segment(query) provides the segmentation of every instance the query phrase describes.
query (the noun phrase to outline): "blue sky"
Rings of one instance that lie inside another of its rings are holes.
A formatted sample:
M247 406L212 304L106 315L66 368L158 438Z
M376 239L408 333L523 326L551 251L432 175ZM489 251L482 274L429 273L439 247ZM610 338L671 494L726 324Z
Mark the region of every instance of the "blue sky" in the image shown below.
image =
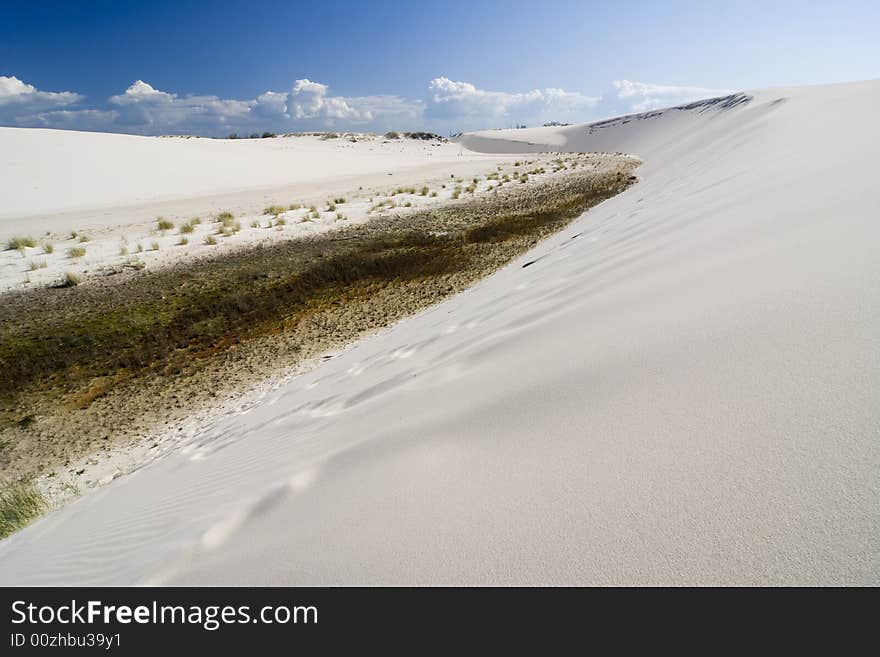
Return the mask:
M576 122L681 102L732 90L880 78L880 2L857 0L830 2L679 1L618 3L579 1L410 2L237 0L150 2L0 0L0 125L55 127L149 134L222 134L257 131L426 129L441 132L558 121Z

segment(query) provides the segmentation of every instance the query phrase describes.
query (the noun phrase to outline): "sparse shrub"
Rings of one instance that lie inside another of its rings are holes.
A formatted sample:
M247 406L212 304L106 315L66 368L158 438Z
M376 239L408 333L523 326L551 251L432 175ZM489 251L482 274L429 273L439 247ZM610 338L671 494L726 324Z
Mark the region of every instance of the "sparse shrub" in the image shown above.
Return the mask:
M138 244L136 251L139 253L143 252L144 250L144 248L142 244Z
M336 215L336 217L337 221L341 221L346 219L346 216L343 214L338 212Z
M271 132L266 132L262 133L261 138L273 138L277 135Z
M157 241L153 241L151 244L151 249L152 251L156 251L160 250L160 245Z
M225 211L216 215L216 220L222 222L230 221L234 219L234 215L231 212Z
M67 250L68 257L73 258L77 258L82 257L86 255L86 249L83 247L72 247Z
M80 284L81 280L80 276L73 272L66 272L60 283L57 287L65 288L69 288L78 286Z
M70 239L73 240L77 238L78 234L78 232L74 230L75 231L71 231L70 235Z
M302 205L298 203L293 203L289 205L288 210L293 211L298 210L302 208Z
M194 226L189 222L181 224L179 231L182 234L189 234L194 232Z
M201 220L199 217L195 217L190 220L189 224L193 226L195 226L201 224Z
M435 191L433 191L430 193L430 197L437 197L438 195L439 194Z
M218 243L217 242L213 235L209 235L205 237L204 243L207 245L215 245Z
M30 237L13 237L7 244L7 250L18 250L22 251L28 247L32 248L36 246L36 243L34 239Z
M389 140L394 139L398 139L402 136L399 132L395 131L390 131L385 133L384 137Z
M174 228L174 223L168 220L164 219L160 217L157 221L157 228L161 231L170 230Z
M189 239L182 235L177 243L178 246L184 246L188 244L189 243Z
M278 205L272 205L267 207L263 211L263 215L278 215L288 210L284 206Z
M47 243L42 246L44 254L52 254L54 251L54 247L51 243Z
M334 203L338 205L338 204L342 204L346 203L346 199L343 197L338 198L334 199Z
M420 191L420 195L423 196L427 196L429 193L429 187L425 186L423 186Z
M90 239L87 235L83 234L81 234L77 240L81 243L86 243L90 241Z
M286 220L280 217L275 220L275 225L278 226L282 226L286 225Z
M127 246L123 244L123 245L120 246L119 254L120 256L124 256L128 255L128 250Z
M35 260L31 261L30 266L30 270L33 271L40 269L48 268L48 262L44 259L42 260Z
M331 212L335 212L336 210L336 204L332 202L328 202L328 207L327 211Z

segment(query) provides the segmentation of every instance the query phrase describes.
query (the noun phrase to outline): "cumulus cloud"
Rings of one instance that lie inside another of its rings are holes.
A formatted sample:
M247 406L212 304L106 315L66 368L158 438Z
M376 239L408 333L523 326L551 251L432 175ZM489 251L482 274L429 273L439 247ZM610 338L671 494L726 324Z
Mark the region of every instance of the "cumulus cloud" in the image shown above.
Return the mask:
M696 87L665 85L624 80L614 80L613 85L617 91L617 97L630 102L630 109L635 112L643 112L694 101L729 94L730 90L724 90Z
M74 104L82 100L83 96L73 92L52 92L42 91L30 84L26 83L14 76L0 76L0 120L10 120L14 121L17 116L26 115Z
M425 99L408 99L395 95L347 96L332 94L328 85L305 78L296 80L288 90L270 90L248 100L226 99L211 95L182 95L157 88L145 81L138 79L121 93L109 97L103 105L82 107L83 96L72 92L42 92L14 77L0 77L0 122L10 125L110 131L143 134L195 134L219 136L235 132L242 134L265 131L284 132L328 129L354 129L375 131L429 129L438 131L498 127L514 121L532 124L550 120L571 121L584 120L600 101L600 97L554 88L537 89L520 93L482 90L470 83L441 77L430 80Z
M429 83L427 114L428 118L455 119L471 123L476 120L485 122L487 128L492 123L508 120L527 122L550 120L574 120L585 118L585 113L597 106L602 98L555 88L537 89L522 93L483 90L468 82L456 81L440 76Z
M158 90L142 80L136 80L123 94L111 96L108 103L118 109L113 122L128 127L134 131L148 133L167 131L214 131L236 120L247 118L256 101L223 100L215 96L190 96L180 97L175 94Z

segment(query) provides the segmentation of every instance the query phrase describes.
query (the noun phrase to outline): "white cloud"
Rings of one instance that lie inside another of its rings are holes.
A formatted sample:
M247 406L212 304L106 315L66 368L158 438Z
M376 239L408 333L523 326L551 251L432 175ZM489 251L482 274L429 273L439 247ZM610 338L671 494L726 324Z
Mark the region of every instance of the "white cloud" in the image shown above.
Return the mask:
M347 119L355 121L369 121L372 117L369 112L362 112L349 104L345 98L327 96L328 86L323 84L305 79L295 81L290 97L291 108L294 117L298 119L313 119L317 118L334 119Z
M508 120L527 122L551 120L572 120L585 119L587 112L597 106L602 97L584 95L578 92L568 92L558 88L537 89L522 93L515 93L483 90L468 82L456 81L440 76L430 81L427 111L428 117L463 121L470 124L477 120L485 123L482 127L492 127L490 123Z
M635 112L642 112L681 104L697 100L725 95L731 92L728 90L724 90L684 86L664 85L623 80L614 80L613 85L617 91L617 97L630 102L630 109Z
M136 80L123 94L110 96L109 103L119 109L113 121L134 131L148 133L168 131L181 132L215 131L236 120L248 118L252 108L258 101L223 100L215 96L188 96L182 97L156 89L144 81Z
M79 94L67 91L61 92L51 92L41 91L32 85L26 83L14 76L0 76L0 120L14 120L18 115L33 113L66 106L79 102L84 97Z
M181 95L159 89L142 80L137 80L121 93L109 97L103 106L70 107L84 98L74 92L42 92L14 77L0 77L0 122L11 125L109 131L142 134L184 134L223 135L233 132L244 134L269 130L279 133L332 128L383 131L391 129L406 130L426 129L435 130L501 127L514 121L532 124L550 120L569 121L586 120L601 98L555 88L537 89L522 93L483 90L470 83L439 77L429 82L427 98L414 100L393 95L346 96L332 94L328 85L304 78L296 80L288 91L269 91L247 100L225 99L211 95Z

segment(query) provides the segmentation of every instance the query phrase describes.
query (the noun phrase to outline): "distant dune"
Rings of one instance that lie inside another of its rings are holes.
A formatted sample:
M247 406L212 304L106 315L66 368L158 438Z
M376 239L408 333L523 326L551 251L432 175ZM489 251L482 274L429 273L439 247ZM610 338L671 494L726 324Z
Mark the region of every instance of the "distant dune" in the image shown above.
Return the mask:
M880 144L880 81L754 91L721 100L587 125L474 133L460 138L466 148L500 154L549 150L628 152L644 159L637 185L598 206L512 264L468 290L357 345L272 393L244 413L219 418L179 451L76 501L0 543L0 582L7 584L138 583L237 584L880 584L880 189L875 166Z

